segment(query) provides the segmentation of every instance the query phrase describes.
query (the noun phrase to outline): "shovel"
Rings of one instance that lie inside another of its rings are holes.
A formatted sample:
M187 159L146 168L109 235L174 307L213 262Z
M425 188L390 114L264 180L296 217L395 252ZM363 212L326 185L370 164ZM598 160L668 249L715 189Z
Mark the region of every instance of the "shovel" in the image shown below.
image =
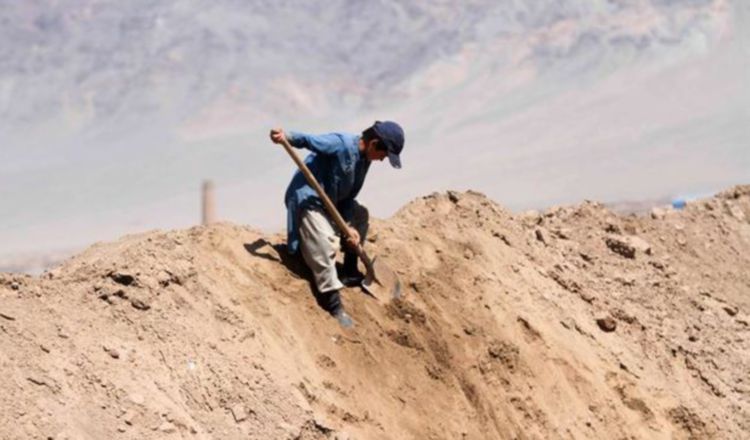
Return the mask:
M383 262L376 257L370 258L361 244L357 243L355 250L366 268L366 274L361 286L367 293L376 298L388 297L398 299L401 295L401 285L397 274ZM293 150L286 138L282 138L282 145L300 169L308 182L315 190L324 203L326 210L336 223L340 231L345 234L347 239L351 238L348 226L321 186L305 164Z

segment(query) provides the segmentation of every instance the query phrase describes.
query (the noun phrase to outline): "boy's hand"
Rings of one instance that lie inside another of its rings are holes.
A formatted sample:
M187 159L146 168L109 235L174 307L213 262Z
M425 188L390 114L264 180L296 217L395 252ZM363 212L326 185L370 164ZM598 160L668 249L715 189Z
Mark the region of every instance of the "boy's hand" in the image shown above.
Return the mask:
M274 143L278 144L282 144L284 142L282 141L286 139L286 136L282 128L273 128L270 132L270 138Z
M349 226L348 231L349 231L348 235L346 239L346 243L350 248L355 249L356 249L360 242L360 236L357 230Z

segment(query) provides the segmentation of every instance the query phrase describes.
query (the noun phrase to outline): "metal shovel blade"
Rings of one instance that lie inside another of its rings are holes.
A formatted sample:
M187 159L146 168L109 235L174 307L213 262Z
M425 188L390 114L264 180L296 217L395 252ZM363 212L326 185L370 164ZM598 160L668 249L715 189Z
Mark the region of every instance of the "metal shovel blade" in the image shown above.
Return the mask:
M366 292L377 298L401 298L401 283L396 273L384 262L374 256L370 264L366 264L366 275L362 285Z

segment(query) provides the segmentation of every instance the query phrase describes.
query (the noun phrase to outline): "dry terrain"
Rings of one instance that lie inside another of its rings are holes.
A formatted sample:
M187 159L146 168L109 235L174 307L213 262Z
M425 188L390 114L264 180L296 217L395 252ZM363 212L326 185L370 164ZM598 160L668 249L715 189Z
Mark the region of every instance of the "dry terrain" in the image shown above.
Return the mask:
M516 216L477 192L435 194L413 201L388 220L374 220L367 247L398 269L406 292L400 301L375 300L352 288L343 293L356 326L346 331L317 306L302 266L286 255L283 236L265 236L252 228L228 224L164 232L150 232L96 245L38 277L0 273L0 439L557 439L735 439L750 438L750 186L740 186L678 211L656 209L644 216L617 215L594 201Z

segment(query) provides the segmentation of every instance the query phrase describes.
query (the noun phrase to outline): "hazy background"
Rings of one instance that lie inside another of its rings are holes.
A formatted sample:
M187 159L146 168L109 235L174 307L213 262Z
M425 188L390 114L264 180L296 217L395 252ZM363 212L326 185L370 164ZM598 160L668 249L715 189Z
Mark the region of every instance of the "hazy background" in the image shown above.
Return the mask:
M212 0L208 1L0 0L0 270L29 270L81 246L144 229L185 227L199 222L199 191L202 179L215 180L219 218L278 232L284 229L283 193L294 168L286 154L267 140L267 130L274 125L307 132L360 131L377 119L393 119L404 125L407 138L402 170L393 170L384 163L373 167L360 199L383 218L414 197L445 189L476 189L515 210L593 199L607 202L704 194L750 180L750 4L745 0L556 0L394 1Z

